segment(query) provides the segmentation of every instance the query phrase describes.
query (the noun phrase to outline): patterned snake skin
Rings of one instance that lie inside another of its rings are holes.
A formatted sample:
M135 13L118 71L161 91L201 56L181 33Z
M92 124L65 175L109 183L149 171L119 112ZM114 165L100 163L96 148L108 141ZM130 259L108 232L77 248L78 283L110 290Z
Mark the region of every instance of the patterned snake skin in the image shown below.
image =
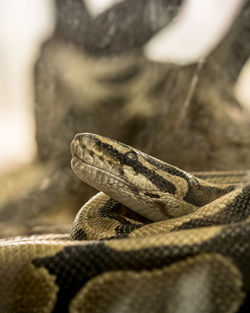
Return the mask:
M156 313L199 312L245 312L249 306L250 293L250 218L250 196L249 171L222 173L218 172L190 174L126 145L102 136L90 134L77 134L71 145L72 157L72 168L81 179L101 191L87 202L76 216L70 236L56 234L5 239L0 241L0 312L60 312L127 313L152 312Z

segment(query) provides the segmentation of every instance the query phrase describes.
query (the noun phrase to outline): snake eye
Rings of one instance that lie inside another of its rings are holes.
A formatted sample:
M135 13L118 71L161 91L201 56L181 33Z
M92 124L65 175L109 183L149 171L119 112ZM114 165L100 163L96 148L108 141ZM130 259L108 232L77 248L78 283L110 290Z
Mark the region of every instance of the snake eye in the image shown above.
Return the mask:
M131 152L127 152L124 156L124 162L126 165L130 165L131 166L136 164L138 160L137 154L133 151L129 151Z

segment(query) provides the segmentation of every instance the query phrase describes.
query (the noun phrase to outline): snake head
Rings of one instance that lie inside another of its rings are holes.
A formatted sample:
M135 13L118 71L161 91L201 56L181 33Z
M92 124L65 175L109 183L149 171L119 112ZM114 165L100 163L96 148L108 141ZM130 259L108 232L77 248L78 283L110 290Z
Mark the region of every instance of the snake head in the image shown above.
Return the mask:
M141 215L153 221L158 221L178 216L192 212L197 207L182 200L188 188L186 180L182 177L184 172L170 165L144 153L130 146L109 138L95 134L85 133L81 133L76 135L71 144L72 160L71 164L73 170L80 179L100 191L102 191Z

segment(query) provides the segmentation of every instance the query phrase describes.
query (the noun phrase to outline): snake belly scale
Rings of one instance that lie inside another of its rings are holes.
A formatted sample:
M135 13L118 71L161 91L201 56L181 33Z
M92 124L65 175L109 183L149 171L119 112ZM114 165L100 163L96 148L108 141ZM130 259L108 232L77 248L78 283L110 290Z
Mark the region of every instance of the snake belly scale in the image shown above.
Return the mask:
M82 180L100 191L81 208L74 221L71 234L59 235L55 234L4 239L0 240L0 312L44 312L52 313L81 312L106 313L154 312L158 313L197 312L243 312L248 308L250 300L250 171L189 173L146 154L132 147L99 135L85 133L76 135L71 145L73 170Z

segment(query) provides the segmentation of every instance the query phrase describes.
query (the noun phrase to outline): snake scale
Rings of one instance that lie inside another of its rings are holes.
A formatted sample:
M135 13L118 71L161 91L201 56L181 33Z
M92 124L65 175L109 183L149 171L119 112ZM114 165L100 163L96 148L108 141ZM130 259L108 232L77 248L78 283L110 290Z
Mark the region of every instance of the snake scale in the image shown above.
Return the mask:
M90 312L135 313L139 312L172 313L245 312L249 305L250 293L250 198L249 171L188 173L120 142L98 135L86 133L76 135L71 145L73 171L84 181L100 191L81 208L74 221L71 234L53 234L2 239L0 243L0 312L30 312L63 313Z

